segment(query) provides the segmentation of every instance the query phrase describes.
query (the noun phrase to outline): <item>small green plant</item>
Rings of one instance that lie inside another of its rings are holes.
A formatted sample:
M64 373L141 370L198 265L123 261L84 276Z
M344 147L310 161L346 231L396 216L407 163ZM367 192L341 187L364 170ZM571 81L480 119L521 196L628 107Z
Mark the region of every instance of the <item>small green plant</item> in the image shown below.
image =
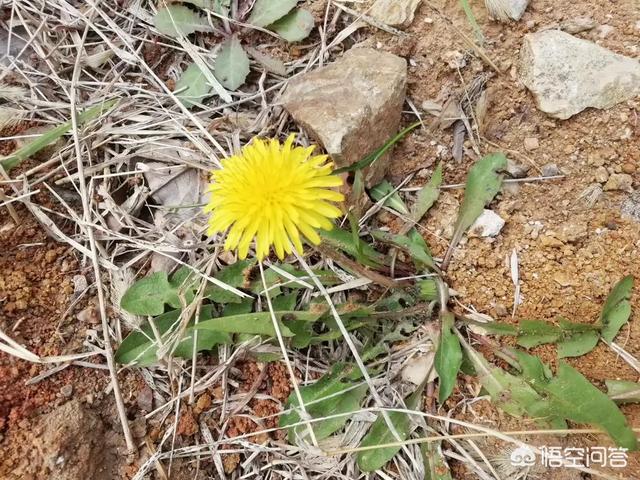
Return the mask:
M253 27L264 28L273 32L289 42L301 41L309 35L314 26L314 19L311 13L306 10L296 7L298 0L257 0L253 3L245 0L236 3L237 8L232 8L230 0L184 0L180 3L162 3L154 18L154 25L159 32L169 36L178 38L198 32L211 32L222 40L213 65L194 63L189 64L176 83L176 95L187 109L199 104L214 90L210 81L212 76L225 88L232 91L238 89L245 81L250 71L250 61L242 40Z

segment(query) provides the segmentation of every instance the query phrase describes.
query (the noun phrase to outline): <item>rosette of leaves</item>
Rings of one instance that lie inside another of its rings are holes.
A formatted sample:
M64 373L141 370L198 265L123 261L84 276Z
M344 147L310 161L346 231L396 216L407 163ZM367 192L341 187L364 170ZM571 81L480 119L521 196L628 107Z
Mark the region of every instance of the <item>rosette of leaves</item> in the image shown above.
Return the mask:
M215 60L211 65L200 62L188 64L176 84L176 95L186 108L202 103L203 99L212 94L212 77L227 90L234 91L244 83L250 71L250 64L248 52L257 60L273 71L284 73L279 61L269 57L244 44L243 39L246 34L256 27L274 32L288 42L301 41L309 35L314 26L314 16L308 11L297 7L298 0L256 0L254 4L251 0L239 0L237 8L231 8L231 0L183 0L172 4L165 0L160 0L153 24L160 33L176 38L184 37L197 32L210 32L221 39Z

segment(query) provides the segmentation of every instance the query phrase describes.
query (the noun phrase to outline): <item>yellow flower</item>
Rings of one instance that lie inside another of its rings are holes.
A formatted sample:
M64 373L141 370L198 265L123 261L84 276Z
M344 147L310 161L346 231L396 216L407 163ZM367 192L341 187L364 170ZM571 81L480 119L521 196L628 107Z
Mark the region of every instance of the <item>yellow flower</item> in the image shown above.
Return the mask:
M301 253L303 249L300 234L313 244L319 244L321 240L316 229L329 230L333 228L332 220L343 214L332 202L342 202L345 196L329 188L342 185L342 178L332 174L333 164L329 162L326 155L311 156L314 148L293 147L294 135L290 135L283 146L278 140L254 139L251 144L244 147L240 155L235 155L223 160L221 170L212 171L211 198L204 211L210 212L208 235L229 230L224 247L228 250L238 249L239 257L245 259L254 237L257 258L262 259L268 255L272 244L280 260L294 248Z

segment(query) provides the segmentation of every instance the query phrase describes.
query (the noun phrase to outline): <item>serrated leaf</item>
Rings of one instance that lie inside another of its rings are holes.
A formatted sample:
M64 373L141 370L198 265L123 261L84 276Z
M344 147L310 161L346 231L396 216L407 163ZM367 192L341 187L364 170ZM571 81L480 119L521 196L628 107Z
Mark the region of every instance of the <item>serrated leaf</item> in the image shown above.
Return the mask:
M315 25L315 20L313 16L309 11L302 9L295 9L268 27L289 42L297 42L302 40L309 36Z
M208 330L220 332L235 333L241 333L266 336L275 337L276 333L271 314L270 312L256 312L252 313L236 315L227 317L221 317L200 321L194 328L200 330ZM273 313L280 323L280 330L283 337L291 337L295 335L282 321L285 319L293 321L314 321L318 319L320 315L315 313L300 311L277 311Z
M362 472L369 472L377 470L386 464L401 449L401 445L392 447L383 447L375 449L360 451L356 458L358 466ZM360 443L360 447L367 447L392 443L399 441L389 427L383 415L379 414L368 433ZM407 439L412 429L412 424L410 415L402 412L392 411L387 414L391 423L394 427L401 441ZM423 382L412 394L405 399L406 410L415 410L419 408L423 390L426 382Z
M12 153L4 157L0 157L0 164L4 169L8 171L19 165L24 160L34 155L47 146L53 143L72 129L72 121L70 120L47 130L36 138L30 141L23 146ZM113 99L93 106L78 114L76 119L79 126L98 117L103 113L110 109L117 103L117 99Z
M434 171L429 182L418 192L416 201L411 210L411 217L414 222L419 222L422 218L433 205L438 198L440 193L440 186L442 182L442 165L440 162Z
M354 257L358 257L359 251L362 256L362 263L367 266L375 268L383 264L384 259L382 255L371 247L368 243L359 238L355 242L351 232L348 232L340 228L336 227L329 231L321 230L318 232L323 240L329 245L342 251Z
M118 363L125 364L135 363L136 366L148 366L157 363L157 358L156 354L158 346L155 342L155 335L151 326L148 322L140 331L131 332L125 339L115 353L115 359ZM174 332L179 326L180 310L175 310L152 319L156 329L162 337L166 338L165 335ZM222 332L199 332L196 351L210 350L214 345L232 342L229 334ZM194 332L188 327L183 338L174 351L174 356L186 358L191 358L193 350ZM212 311L210 306L203 306L200 316L209 317Z
M562 333L558 327L548 322L540 320L531 320L527 319L520 322L517 344L526 348L531 348L543 344L556 342L560 337Z
M541 426L561 429L566 428L566 422L555 415L549 403L524 379L513 375L490 363L479 353L464 342L463 344L468 358L478 375L478 379L483 387L491 397L493 402L500 408L509 414L518 417L526 415L534 418ZM530 378L544 378L544 372L543 367L539 367L534 363L526 365L525 373Z
M209 84L205 75L197 64L191 63L183 73L177 82L175 88L176 96L183 104L187 109L197 104L201 104L204 98L210 94L212 88Z
M214 69L214 73L217 80L226 88L233 91L240 87L245 81L250 71L250 64L249 59L240 42L235 35L224 42L221 47L215 60Z
M170 4L159 9L154 19L154 24L158 31L164 34L174 37L186 36L196 31L204 30L209 28L206 18L202 17L196 12L183 5L175 4Z
M390 244L402 250L411 256L413 260L417 263L419 267L427 267L436 270L437 268L426 243L418 231L414 228L405 235L394 234L380 230L375 230L370 233L375 239L385 243Z
M212 276L217 279L232 287L237 288L245 287L249 271L256 263L256 259L245 259L236 262L223 268ZM217 303L240 303L243 299L232 292L226 290L214 284L210 284L205 288L204 296Z
M603 328L601 335L606 342L611 343L623 325L627 323L631 313L631 308L630 299L634 282L634 277L629 275L620 280L613 288L607 298L600 317L600 322Z
M135 315L154 316L160 315L164 312L165 304L168 304L176 308L180 306L176 288L171 285L165 272L157 272L149 276L136 281L125 293L120 301L120 305L124 310Z
M582 375L565 362L559 361L558 370L556 374L543 389L548 396L554 410L557 414L575 422L595 425L606 431L619 446L633 450L637 449L637 441L635 433L629 426L625 417L613 401L591 383Z
M395 210L402 214L408 215L409 211L404 202L397 191L394 192L395 189L391 183L384 179L383 181L369 190L369 194L376 202L380 202L387 196L386 200L384 200L383 205Z
M367 384L359 385L353 381L354 366L349 364L336 363L330 372L319 379L312 385L304 386L299 389L307 413L313 418L319 418L357 411L367 391ZM343 427L349 419L348 414L337 417L311 423L317 441L328 437ZM285 409L291 409L291 411L280 416L279 427L284 428L299 422L301 418L298 412L299 405L297 395L292 391L285 405ZM308 429L305 424L288 429L288 439L291 443L295 443L296 438L304 438L308 436Z
M434 362L435 368L439 377L439 392L438 397L441 406L451 394L456 383L457 377L462 361L462 349L458 337L452 330L454 326L454 314L447 312L442 315L442 324L439 343Z
M605 385L606 383L609 398L618 403L636 403L640 402L640 384L635 382L615 380L605 380Z
M260 27L265 27L274 23L286 15L295 7L299 0L256 0L247 23Z
M576 357L581 356L593 350L599 341L599 333L595 331L588 331L586 332L576 333L572 335L565 337L557 344L558 350L558 358Z
M443 269L446 269L454 249L456 248L466 230L471 226L499 191L502 185L503 176L500 172L507 167L507 159L503 153L492 153L477 161L471 168L466 181L464 199L460 208L454 229L454 233L443 261Z

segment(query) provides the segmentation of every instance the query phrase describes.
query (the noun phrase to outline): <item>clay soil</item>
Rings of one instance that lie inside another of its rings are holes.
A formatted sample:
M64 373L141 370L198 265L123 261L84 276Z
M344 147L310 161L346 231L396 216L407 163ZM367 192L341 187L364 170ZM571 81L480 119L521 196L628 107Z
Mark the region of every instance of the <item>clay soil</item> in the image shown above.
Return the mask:
M621 215L621 204L630 197L628 192L606 191L591 203L581 195L596 182L596 168L632 174L635 188L640 187L640 100L629 101L606 111L588 110L566 121L553 120L538 110L531 95L518 83L516 73L519 47L525 34L583 15L614 29L595 29L578 34L616 52L638 57L639 10L632 0L576 0L569 2L534 0L520 23L500 24L489 20L479 1L473 6L486 38L484 50L503 73L498 74L472 54L456 30L473 35L456 0L425 1L404 38L369 29L365 42L412 60L409 72L408 98L418 107L426 100L443 99L468 85L479 75L488 75L488 106L484 122L482 152L500 149L536 177L548 163L555 163L565 177L557 180L528 182L507 188L492 207L506 220L506 226L494 240L470 239L458 248L449 270L449 283L459 294L459 301L504 322L533 318L554 322L560 317L587 323L595 322L611 285L629 273L640 279L640 222ZM127 458L121 438L106 370L73 365L34 384L24 383L51 368L21 361L0 352L0 479L94 478L130 478L163 432L163 427L141 421L148 405L148 390L138 372L121 373L123 394L141 456ZM39 356L58 355L86 350L82 342L101 337L95 306L95 289L89 265L65 244L54 241L25 208L19 207L20 225L13 225L6 209L0 209L0 328ZM393 153L390 179L396 183L412 172L420 172L412 185L420 185L438 160L444 160L446 184L461 183L474 159L466 155L460 164L451 159L451 129L430 134L416 133L405 140ZM231 393L258 392L277 400L286 400L290 387L283 366L243 362L230 372L237 385ZM606 379L639 380L639 374L602 343L593 352L569 362L600 388ZM473 397L476 385L472 378L462 381L448 405L456 409L453 416L503 430L530 429L536 425L508 418L484 401L474 403L472 409L460 409L458 401ZM437 256L444 253L452 209L461 198L462 190L447 190L424 223L424 235ZM194 406L183 410L178 429L178 442L189 443L206 411L221 395L215 387L202 395ZM624 327L616 341L632 355L640 359L640 308L636 307L628 326ZM607 437L591 435L567 438L529 438L533 443L566 446L611 446ZM522 301L512 317L514 290L508 260L515 249L519 260ZM269 419L261 425L239 417L229 421L226 432L231 437L271 425ZM633 453L626 468L606 472L615 478L640 479L640 455ZM279 410L276 400L253 400L248 404L255 418L268 417ZM172 478L207 478L204 472L215 475L211 465L205 463L197 475L191 466L176 466ZM488 440L479 444L490 458L505 455L505 444ZM575 470L554 470L540 473L545 478L586 478ZM640 428L640 406L629 405L621 407L632 425ZM541 347L533 351L554 367L557 357L554 347ZM477 478L463 464L452 462L455 479ZM460 71L448 65L453 51L463 54L466 64ZM233 472L241 459L237 454L223 457L224 471ZM537 138L539 147L527 152L523 147L525 138ZM73 233L73 223L60 219L61 228ZM50 199L38 196L36 203L47 205ZM320 16L322 2L315 2L314 11ZM81 276L86 280L86 287L77 288ZM101 357L87 358L89 362L102 363Z

